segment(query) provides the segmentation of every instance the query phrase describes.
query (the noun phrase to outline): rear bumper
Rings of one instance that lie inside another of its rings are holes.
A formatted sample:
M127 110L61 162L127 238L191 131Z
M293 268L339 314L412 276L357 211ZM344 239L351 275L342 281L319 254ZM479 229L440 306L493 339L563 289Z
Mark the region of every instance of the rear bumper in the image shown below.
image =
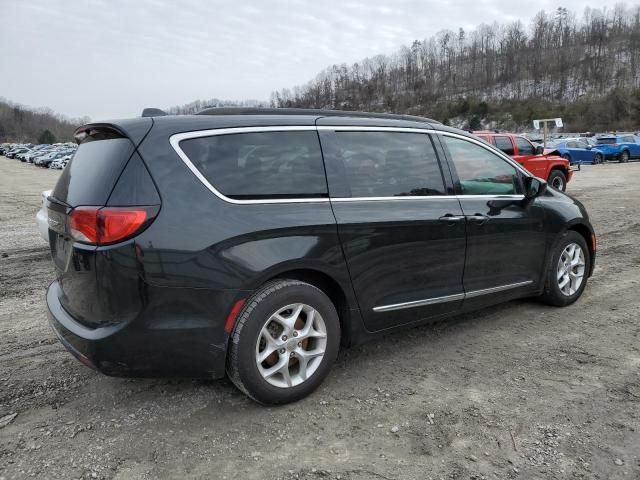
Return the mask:
M606 160L613 159L617 159L620 154L622 150L617 148L614 149L610 148L599 148L599 149L602 153L605 159Z
M97 328L89 328L79 323L64 309L59 300L60 290L58 282L54 281L48 288L46 298L49 321L56 335L67 350L82 363L107 375L116 376L144 377L168 376L173 375L214 378L223 378L225 371L226 347L226 336L224 332L224 318L214 322L220 326L204 325L200 322L189 321L188 314L172 323L165 318L155 322L148 315L142 314L131 321Z

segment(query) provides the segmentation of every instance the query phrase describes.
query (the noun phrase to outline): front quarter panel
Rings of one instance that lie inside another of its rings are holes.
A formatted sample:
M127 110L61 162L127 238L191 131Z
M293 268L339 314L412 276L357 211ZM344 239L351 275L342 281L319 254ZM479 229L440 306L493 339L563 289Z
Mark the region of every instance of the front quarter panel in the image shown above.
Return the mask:
M549 261L555 245L567 231L578 226L585 226L592 236L594 234L594 230L589 218L588 214L583 204L571 196L549 187L543 195L535 199L535 202L546 209L546 223L545 227L547 231L547 262ZM595 250L592 253L593 260L595 260ZM594 263L592 260L591 270L593 271ZM586 243L590 244L589 239Z

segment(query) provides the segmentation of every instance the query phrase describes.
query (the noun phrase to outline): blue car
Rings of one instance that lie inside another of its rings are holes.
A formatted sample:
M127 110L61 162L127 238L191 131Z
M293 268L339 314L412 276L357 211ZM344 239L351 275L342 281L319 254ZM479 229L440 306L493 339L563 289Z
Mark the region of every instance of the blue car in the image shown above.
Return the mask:
M599 148L595 148L590 145L583 139L563 139L552 143L549 147L558 151L561 156L566 159L569 160L570 164L599 164L604 162L605 156L604 152Z
M640 143L637 142L635 135L609 135L598 137L596 147L604 153L606 160L612 159L617 160L622 163L627 162L632 158L640 158Z

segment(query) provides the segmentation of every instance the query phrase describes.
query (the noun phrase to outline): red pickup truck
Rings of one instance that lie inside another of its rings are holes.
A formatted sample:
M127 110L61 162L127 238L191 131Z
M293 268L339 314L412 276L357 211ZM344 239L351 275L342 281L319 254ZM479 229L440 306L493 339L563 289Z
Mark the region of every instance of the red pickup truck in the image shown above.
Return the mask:
M569 161L552 152L548 154L543 154L543 147L536 147L529 140L522 136L508 133L498 133L487 131L475 131L473 134L501 150L511 157L526 169L537 177L547 180L548 184L561 191L565 191L567 182L571 179L573 173L570 167Z

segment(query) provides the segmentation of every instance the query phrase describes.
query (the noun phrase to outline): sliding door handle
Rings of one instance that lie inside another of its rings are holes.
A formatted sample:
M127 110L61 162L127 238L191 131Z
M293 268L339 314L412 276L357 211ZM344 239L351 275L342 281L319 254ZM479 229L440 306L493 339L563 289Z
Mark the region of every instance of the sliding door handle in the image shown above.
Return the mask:
M486 215L480 214L474 214L476 215L471 215L466 217L469 221L474 223L476 224L480 224L484 223L490 219L490 217Z

